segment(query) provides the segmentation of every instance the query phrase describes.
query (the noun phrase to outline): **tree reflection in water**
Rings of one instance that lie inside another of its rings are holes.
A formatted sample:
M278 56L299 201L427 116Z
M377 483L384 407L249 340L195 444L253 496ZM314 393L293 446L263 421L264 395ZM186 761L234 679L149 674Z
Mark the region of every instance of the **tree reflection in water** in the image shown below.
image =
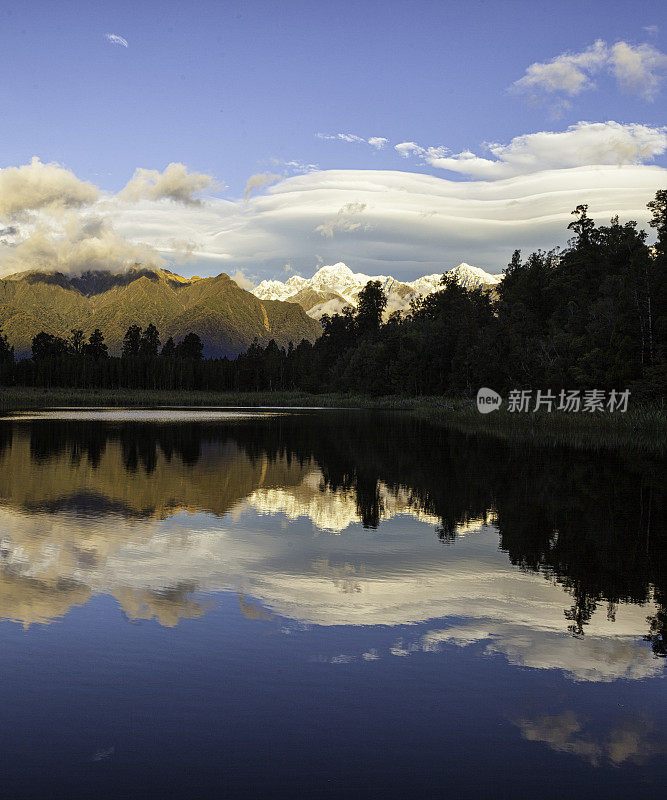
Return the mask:
M658 612L648 619L646 635L656 655L664 656L667 596L663 494L660 463L648 457L524 446L517 448L494 440L468 436L398 414L372 414L350 411L288 414L203 423L151 423L38 420L0 423L0 501L4 505L35 513L120 514L128 518L165 517L181 508L222 516L258 489L295 487L315 468L321 472L320 493L353 497L358 519L366 529L377 529L388 514L387 493L400 498L403 507L437 520L436 535L445 543L455 542L458 530L476 520L493 521L499 531L499 544L513 565L528 572L538 572L564 586L572 596L572 608L565 610L565 622L572 635L582 637L593 614L602 603L610 620L619 604L656 602ZM135 601L137 619L143 613Z

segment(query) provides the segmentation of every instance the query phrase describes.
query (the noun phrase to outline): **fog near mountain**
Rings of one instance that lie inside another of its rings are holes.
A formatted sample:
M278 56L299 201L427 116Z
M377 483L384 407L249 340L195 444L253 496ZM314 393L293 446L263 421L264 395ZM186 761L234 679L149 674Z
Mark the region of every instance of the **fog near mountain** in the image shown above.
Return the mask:
M387 297L387 313L407 310L413 298L430 294L439 289L442 273L426 275L411 281L399 281L388 275L369 275L353 272L343 261L335 264L320 267L310 279L294 275L285 282L277 280L264 280L251 291L260 299L286 301L299 304L309 316L319 320L326 313L330 314L338 312L345 306L357 307L359 294L368 281L379 281ZM482 287L491 291L500 283L503 275L492 275L479 268L464 262L445 272L450 275L454 275L459 283L468 288Z

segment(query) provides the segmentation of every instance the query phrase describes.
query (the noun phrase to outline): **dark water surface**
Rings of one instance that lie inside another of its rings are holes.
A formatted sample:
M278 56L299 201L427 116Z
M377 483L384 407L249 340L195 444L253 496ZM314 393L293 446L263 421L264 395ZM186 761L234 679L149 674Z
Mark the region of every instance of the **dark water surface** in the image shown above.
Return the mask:
M188 412L48 411L0 421L0 796L10 798L440 797L619 798L660 796L667 779L665 649L667 574L662 464L648 457L520 448L454 433L402 417L349 411Z

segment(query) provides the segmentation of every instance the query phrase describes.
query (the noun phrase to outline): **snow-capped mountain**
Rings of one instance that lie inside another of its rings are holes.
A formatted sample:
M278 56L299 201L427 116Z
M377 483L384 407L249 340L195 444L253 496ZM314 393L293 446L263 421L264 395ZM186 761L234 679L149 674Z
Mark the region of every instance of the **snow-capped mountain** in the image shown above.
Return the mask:
M333 265L320 267L310 279L295 275L287 281L269 280L262 281L252 292L259 298L265 300L278 300L299 303L311 317L319 318L325 313L334 313L346 305L356 307L359 294L368 281L380 281L388 298L387 311L406 310L414 297L426 295L438 290L442 273L427 275L410 282L400 282L390 276L382 275L372 276L354 272L345 264L340 262ZM500 282L502 276L492 275L477 267L464 263L446 272L455 276L460 284L469 288L482 286L491 290Z
M478 267L472 266L464 262L447 272L456 276L459 283L468 288L475 288L478 286L497 286L501 281L503 276L490 274ZM413 283L418 283L421 278Z

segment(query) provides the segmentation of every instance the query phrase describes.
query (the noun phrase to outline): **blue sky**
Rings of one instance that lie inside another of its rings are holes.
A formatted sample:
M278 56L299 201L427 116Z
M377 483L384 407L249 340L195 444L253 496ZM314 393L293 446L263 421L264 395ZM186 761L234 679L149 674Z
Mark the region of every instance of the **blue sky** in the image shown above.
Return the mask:
M590 73L589 87L578 92L512 89L532 63L546 63L561 54L582 54L599 39L610 49L619 41L640 49L658 83L666 67L651 54L665 50L662 2L465 2L193 2L27 2L0 11L4 68L0 88L3 130L0 169L27 164L33 156L59 164L108 193L119 193L138 167L162 171L171 162L183 163L188 170L209 175L227 188L207 192L230 202L242 197L249 176L266 172L285 178L316 166L322 178L328 170L377 170L431 175L449 181L486 180L488 176L445 169L429 148L440 148L439 157L470 151L488 159L484 142L508 143L516 137L543 131L561 132L582 121L640 125L657 132L641 160L664 167L665 92L614 73L614 56L604 55ZM301 270L321 259L358 260L362 266L385 261L392 241L384 238L379 249L369 232L380 230L374 220L353 230L339 230L339 242L313 242L311 249L295 254L288 247L273 258L251 259L249 249L220 248L221 259L264 276L293 260ZM333 201L336 213L355 203L373 208L353 187ZM323 138L340 134L388 139L381 149L362 142ZM190 262L217 268L216 254L206 244ZM435 260L421 256L414 261L399 257L398 269L414 272ZM344 238L355 232L366 236L366 249L346 246ZM404 158L393 148L403 142L416 142L421 149ZM143 237L116 214L114 224L133 240ZM570 168L588 165L565 159L546 167ZM128 47L107 41L108 32L125 38ZM180 224L173 207L167 207L171 224ZM215 223L208 217L202 223L209 236ZM480 264L496 272L503 262ZM142 240L155 244L148 230ZM450 255L466 253L463 244Z

